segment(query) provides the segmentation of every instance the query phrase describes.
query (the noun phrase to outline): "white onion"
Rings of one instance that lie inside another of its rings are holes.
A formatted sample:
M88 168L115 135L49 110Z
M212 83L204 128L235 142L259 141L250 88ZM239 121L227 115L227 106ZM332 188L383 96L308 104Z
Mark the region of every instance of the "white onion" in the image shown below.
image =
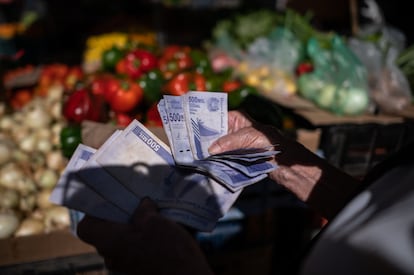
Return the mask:
M54 204L49 200L52 190L53 189L46 189L42 190L36 194L36 204L38 208L43 209L47 208L52 206Z
M1 142L0 140L0 165L1 165L8 162L11 158L12 156L12 151L10 147L4 142Z
M68 209L62 206L61 206L56 205L51 207L44 209L45 216L44 223L45 221L46 230L48 231L52 230L68 228L70 224L70 217Z
M0 129L4 130L8 130L13 128L14 126L15 128L15 123L13 118L9 116L4 116L0 121Z
M56 119L60 119L62 116L62 103L60 102L55 102L50 106L50 110L49 111L52 118Z
M56 184L58 180L59 176L58 176L57 172L51 169L43 169L36 172L35 177L36 182L37 186L43 189L49 189L53 188Z
M31 132L28 128L21 124L20 124L18 125L17 125L13 128L12 128L10 132L12 137L13 137L14 141L16 144L20 144Z
M11 209L17 207L19 203L19 194L16 190L10 189L0 189L0 208L9 209Z
M25 125L28 127L33 129L47 127L49 126L52 120L52 119L46 108L45 104L40 100L42 99L33 99L28 105L24 106L28 108L24 108L23 112L25 112Z
M18 228L15 233L14 236L19 237L32 235L44 233L44 229L45 227L42 221L32 218L25 218L27 219L23 220Z
M51 151L53 146L49 139L47 138L38 138L37 145L36 144L36 149L41 152L46 153Z
M19 192L21 195L26 196L31 193L36 191L37 190L36 185L34 181L31 177L27 176L16 182L16 188Z
M52 135L52 132L50 128L39 128L41 129L36 129L36 136L40 139L44 138L46 139L50 139Z
M0 172L0 186L2 186L6 188L17 189L16 183L24 179L25 176L22 170L14 163L8 163L1 167Z
M46 155L46 163L47 167L51 169L59 172L63 170L67 163L67 162L66 158L64 158L60 150L55 150L50 152Z
M13 235L14 231L15 232L19 225L19 221L17 217L14 213L8 212L6 213L0 213L0 239L4 239L9 237Z
M24 212L30 212L34 210L36 206L36 195L34 194L30 194L25 196L20 199L19 209Z
M19 164L23 165L30 164L31 159L29 154L25 152L24 152L20 149L16 149L14 150L13 151L13 159Z
M37 171L44 168L46 164L46 158L45 154L36 151L31 154L30 153L31 161L30 166L32 170L33 171Z
M32 152L36 149L37 141L36 135L33 133L32 133L28 135L22 138L22 139L19 143L19 148L25 152Z

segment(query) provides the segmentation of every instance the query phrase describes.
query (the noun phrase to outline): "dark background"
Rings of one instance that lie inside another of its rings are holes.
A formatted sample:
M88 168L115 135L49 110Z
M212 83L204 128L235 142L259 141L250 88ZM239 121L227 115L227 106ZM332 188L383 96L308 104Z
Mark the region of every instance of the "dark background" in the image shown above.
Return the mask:
M262 0L258 1L241 1L241 5L235 8L215 8L167 7L147 1L136 1L120 0L116 1L104 0L83 0L61 1L44 0L47 11L43 17L34 23L24 35L16 38L15 43L17 48L23 48L27 51L22 62L36 64L42 63L61 62L69 64L80 64L82 60L82 53L85 47L85 41L91 35L114 31L135 31L145 28L156 31L163 39L164 43L176 43L194 46L200 46L202 42L210 37L212 29L217 21L233 14L260 8L275 9L275 1ZM309 1L305 0L288 0L288 6L302 13L310 11L314 14L313 22L316 27L322 30L332 30L342 34L350 34L351 28L350 1L340 0L336 1L322 0ZM407 44L411 45L413 39L410 24L410 10L406 1L392 1L380 0L376 2L382 7L387 23L398 28L404 32L407 38ZM12 4L0 5L1 13L6 14L9 21L19 20L23 1L15 0ZM361 6L361 1L355 1Z

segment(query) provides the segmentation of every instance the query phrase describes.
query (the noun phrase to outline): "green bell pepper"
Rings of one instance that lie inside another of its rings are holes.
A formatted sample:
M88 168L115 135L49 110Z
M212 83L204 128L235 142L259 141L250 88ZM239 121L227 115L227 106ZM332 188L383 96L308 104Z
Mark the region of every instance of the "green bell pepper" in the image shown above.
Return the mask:
M140 77L137 81L141 88L143 88L145 101L150 105L153 103L158 101L162 96L162 88L165 82L164 76L163 76L162 72L158 69L153 69L148 72Z
M65 157L70 158L73 154L77 146L81 143L82 139L81 134L81 126L79 125L68 125L61 130L60 135L60 144L62 153Z

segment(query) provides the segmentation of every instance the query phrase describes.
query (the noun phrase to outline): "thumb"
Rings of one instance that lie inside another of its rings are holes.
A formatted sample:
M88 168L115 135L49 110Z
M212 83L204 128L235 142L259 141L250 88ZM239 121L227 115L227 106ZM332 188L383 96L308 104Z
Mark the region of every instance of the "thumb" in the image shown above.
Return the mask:
M150 217L154 215L158 214L158 209L156 203L148 197L143 197L145 198L142 198L139 204L132 217L132 224L134 225L138 225L138 226L145 223L148 219Z

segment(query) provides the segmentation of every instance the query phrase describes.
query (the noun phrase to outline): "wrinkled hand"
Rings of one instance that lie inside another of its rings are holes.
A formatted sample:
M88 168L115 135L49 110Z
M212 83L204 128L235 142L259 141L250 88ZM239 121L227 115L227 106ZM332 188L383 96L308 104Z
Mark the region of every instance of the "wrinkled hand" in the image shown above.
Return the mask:
M210 146L209 151L211 154L215 154L242 148L258 148L262 147L273 146L281 152L275 156L273 160L279 167L269 174L270 178L290 190L300 199L312 205L322 213L327 218L334 216L337 212L347 201L350 195L358 184L358 181L336 168L307 149L301 144L295 140L287 137L274 127L267 125L263 125L253 121L238 111L229 112L229 129L228 134L218 139Z
M254 122L252 119L238 111L230 111L228 115L228 134L225 136L218 139L210 146L209 151L212 154L219 153L236 149L245 148L265 147L277 144L282 137L278 134L277 129L273 127L259 124Z
M191 235L180 225L160 215L155 204L152 200L144 198L135 212L131 224L123 224L115 223L87 216L78 224L77 232L80 239L94 246L99 254L103 257L107 268L111 270L128 274L212 274L204 256L198 245Z

